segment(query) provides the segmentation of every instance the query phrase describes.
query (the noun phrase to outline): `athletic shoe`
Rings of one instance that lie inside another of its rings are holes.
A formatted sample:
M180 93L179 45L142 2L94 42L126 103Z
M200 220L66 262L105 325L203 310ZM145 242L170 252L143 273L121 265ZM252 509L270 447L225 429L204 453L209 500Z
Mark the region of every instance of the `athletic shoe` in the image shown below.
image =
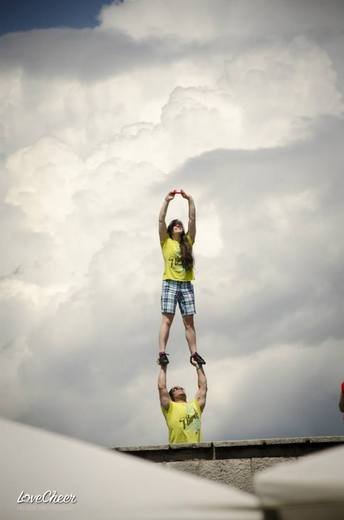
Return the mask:
M157 363L161 366L166 366L169 362L168 357L166 356L170 355L164 352L160 352L159 355L159 359L158 357Z
M206 364L206 361L196 352L190 356L190 363L194 365L195 364L201 365Z

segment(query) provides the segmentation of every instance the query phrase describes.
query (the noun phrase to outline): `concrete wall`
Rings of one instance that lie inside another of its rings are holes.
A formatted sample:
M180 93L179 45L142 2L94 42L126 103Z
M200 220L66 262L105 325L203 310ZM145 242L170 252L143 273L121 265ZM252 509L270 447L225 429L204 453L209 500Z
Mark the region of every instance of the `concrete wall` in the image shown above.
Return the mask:
M305 437L292 438L238 441L228 441L208 443L177 445L143 446L139 447L123 447L113 448L119 451L183 471L189 472L199 476L232 485L245 491L253 492L253 477L256 472L277 463L286 462L317 451L344 443L344 436L338 437Z

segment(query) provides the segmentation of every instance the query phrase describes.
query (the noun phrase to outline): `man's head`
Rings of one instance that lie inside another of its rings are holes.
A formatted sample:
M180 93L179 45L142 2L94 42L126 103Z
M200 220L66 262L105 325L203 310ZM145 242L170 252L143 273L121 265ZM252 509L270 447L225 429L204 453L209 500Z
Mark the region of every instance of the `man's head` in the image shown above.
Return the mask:
M175 386L170 389L169 394L172 401L179 402L186 402L187 400L184 388L180 386Z

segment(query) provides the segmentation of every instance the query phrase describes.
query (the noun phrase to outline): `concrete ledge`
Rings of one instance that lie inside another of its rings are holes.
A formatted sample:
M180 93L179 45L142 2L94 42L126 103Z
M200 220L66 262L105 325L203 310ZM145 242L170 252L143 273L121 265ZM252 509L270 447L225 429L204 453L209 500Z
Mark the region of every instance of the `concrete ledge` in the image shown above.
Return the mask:
M238 459L261 458L293 458L301 456L344 443L344 436L320 436L318 437L303 437L281 438L223 441L206 443L146 446L126 447L116 447L115 450L155 462L168 462L194 460L215 460Z
M118 451L170 467L177 470L191 473L198 476L236 487L247 492L253 493L254 474L277 463L287 462L322 449L337 446L344 443L344 436L337 437L331 436L323 436L321 437L300 437L244 440L212 442L208 443L147 446L125 447L113 448Z

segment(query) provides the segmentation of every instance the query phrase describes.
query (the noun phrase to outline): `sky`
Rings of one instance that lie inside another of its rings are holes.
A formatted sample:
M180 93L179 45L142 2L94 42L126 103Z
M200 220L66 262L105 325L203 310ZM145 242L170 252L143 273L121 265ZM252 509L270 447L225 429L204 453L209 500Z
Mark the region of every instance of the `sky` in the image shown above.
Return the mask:
M161 283L163 265L158 236L158 214L165 194L172 188L182 188L194 197L197 213L195 296L198 350L207 361L208 398L203 417L203 441L321 435L344 435L344 422L338 408L340 382L344 379L343 271L344 257L343 161L344 7L342 1L238 0L126 0L122 3L87 2L87 13L60 2L61 11L47 11L42 2L33 2L29 17L22 10L9 11L9 2L2 2L3 15L0 40L0 193L2 254L0 261L0 415L105 446L128 446L167 443L167 430L159 406L157 387L157 358ZM190 364L181 318L178 312L169 338L168 386L183 385L191 398L196 390L196 373ZM187 217L187 202L177 196L169 208L167 219Z
M60 0L57 2L53 0L0 0L1 17L0 18L0 34L18 31L23 31L37 29L60 27L78 28L93 27L97 24L97 15L103 6L113 3L112 0L74 0L71 2L68 0ZM121 3L122 0L118 0L117 3Z

